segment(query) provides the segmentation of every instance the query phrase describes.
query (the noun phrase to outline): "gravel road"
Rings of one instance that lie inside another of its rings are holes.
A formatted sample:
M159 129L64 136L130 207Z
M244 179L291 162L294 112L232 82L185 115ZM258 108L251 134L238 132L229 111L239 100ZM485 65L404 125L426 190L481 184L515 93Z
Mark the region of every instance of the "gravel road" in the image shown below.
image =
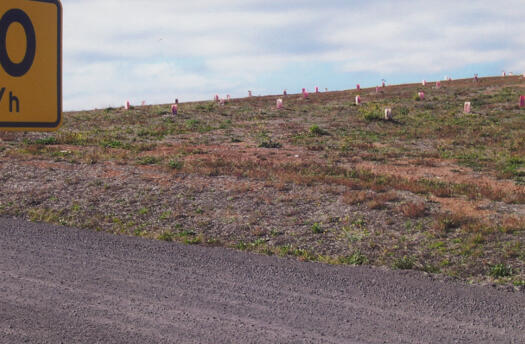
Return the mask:
M525 294L521 292L507 292L488 287L470 286L436 280L416 272L389 271L370 267L329 266L317 263L305 263L273 257L254 255L221 248L207 248L162 242L0 218L0 343L346 343L525 343Z

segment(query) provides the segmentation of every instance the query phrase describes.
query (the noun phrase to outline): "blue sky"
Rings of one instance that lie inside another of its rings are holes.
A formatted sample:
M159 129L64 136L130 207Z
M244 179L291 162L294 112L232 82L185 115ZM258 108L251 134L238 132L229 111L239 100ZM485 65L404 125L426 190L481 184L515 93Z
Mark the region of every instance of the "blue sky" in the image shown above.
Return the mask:
M525 7L522 0L417 1L289 0L224 0L220 1L200 0L63 0L64 14L64 107L66 111L123 105L127 99L134 105L146 100L147 104L169 103L178 98L183 101L212 99L214 95L244 97L250 89L256 94L278 94L284 89L297 93L304 87L311 90L316 86L336 90L354 88L358 82L364 87L378 85L384 77L390 84L442 79L446 75L456 78L499 74L503 71L525 73Z

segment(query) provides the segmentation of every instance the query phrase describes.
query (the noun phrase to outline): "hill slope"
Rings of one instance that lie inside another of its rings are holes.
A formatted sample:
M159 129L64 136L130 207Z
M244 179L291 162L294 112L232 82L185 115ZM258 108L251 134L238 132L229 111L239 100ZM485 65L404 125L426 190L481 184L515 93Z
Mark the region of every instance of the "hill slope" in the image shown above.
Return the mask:
M216 245L331 263L383 265L401 269L415 269L444 274L479 282L498 282L523 287L525 277L525 110L518 107L519 94L525 94L525 81L521 76L444 82L439 90L434 84L389 86L379 91L369 89L311 94L307 100L298 95L283 97L285 109L275 109L276 96L235 99L222 106L212 102L181 103L178 117L171 117L168 105L138 107L130 110L110 109L64 114L64 128L53 134L10 134L0 146L0 179L3 185L0 201L0 214L112 232L181 241L191 244ZM394 121L381 120L385 107L393 108ZM464 101L472 101L472 114L463 114ZM359 93L364 104L355 107L354 98ZM426 92L424 101L414 99L418 91Z

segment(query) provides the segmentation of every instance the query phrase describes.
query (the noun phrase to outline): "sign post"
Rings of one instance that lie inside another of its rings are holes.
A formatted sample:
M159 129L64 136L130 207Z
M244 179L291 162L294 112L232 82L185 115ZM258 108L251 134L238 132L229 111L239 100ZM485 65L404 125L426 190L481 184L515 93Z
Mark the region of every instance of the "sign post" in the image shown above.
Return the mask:
M62 6L59 0L1 0L0 5L0 130L17 131L55 131L60 127L62 120Z

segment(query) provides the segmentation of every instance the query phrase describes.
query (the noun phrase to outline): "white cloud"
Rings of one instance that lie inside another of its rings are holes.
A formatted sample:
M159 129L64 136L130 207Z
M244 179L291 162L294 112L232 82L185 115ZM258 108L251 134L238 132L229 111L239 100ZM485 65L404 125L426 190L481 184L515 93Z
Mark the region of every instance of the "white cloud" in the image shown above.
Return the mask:
M71 0L64 3L64 100L66 109L73 109L122 104L127 98L145 99L149 102L168 102L176 95L182 99L209 99L216 93L244 94L262 76L283 73L293 64L325 63L342 72L383 74L393 78L408 71L422 73L445 73L475 64L502 64L501 69L520 71L525 69L524 8L521 0L503 0L496 3L487 0L469 1L464 0L424 1L356 1L334 0L329 1L225 0L221 1L201 0L186 1L158 0Z

